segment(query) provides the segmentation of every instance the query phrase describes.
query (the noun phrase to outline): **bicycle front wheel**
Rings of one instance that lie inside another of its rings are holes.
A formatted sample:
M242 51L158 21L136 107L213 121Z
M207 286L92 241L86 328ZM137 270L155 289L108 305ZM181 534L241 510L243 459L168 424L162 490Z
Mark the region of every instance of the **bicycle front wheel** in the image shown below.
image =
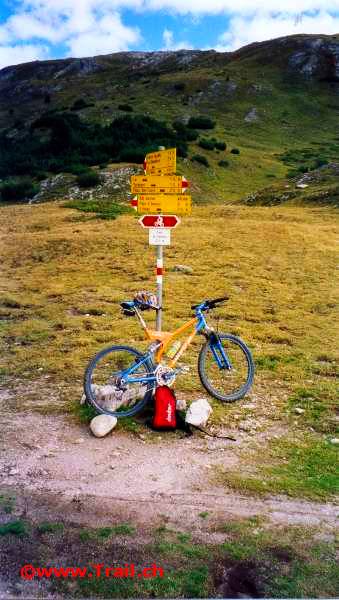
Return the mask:
M215 398L225 402L233 402L243 397L248 391L253 383L254 373L254 364L250 351L244 342L239 338L230 334L217 334L210 337L203 346L200 352L198 362L198 370L201 382L207 391Z
M151 399L155 382L147 381L153 373L153 366L150 361L142 362L144 355L135 349L127 346L113 346L104 349L94 356L90 362L85 372L84 383L84 389L87 401L93 406L98 413L112 415L118 418L132 416L140 412ZM142 381L132 381L138 378Z

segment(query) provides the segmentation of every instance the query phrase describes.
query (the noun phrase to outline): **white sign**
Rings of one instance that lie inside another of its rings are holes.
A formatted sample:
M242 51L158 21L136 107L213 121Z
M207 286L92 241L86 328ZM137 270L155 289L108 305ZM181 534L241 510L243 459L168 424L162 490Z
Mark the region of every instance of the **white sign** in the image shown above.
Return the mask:
M166 228L154 227L150 228L149 229L149 245L156 245L163 246L170 245L170 229Z

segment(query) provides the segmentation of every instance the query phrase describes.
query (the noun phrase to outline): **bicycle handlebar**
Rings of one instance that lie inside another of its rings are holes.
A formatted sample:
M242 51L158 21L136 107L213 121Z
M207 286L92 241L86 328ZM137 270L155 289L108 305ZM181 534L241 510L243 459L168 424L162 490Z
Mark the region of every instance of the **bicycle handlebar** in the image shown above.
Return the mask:
M191 306L191 309L194 310L198 308L202 310L212 309L216 308L217 304L223 303L224 302L228 300L230 298L227 296L219 298L218 298L211 300L207 300L201 303Z

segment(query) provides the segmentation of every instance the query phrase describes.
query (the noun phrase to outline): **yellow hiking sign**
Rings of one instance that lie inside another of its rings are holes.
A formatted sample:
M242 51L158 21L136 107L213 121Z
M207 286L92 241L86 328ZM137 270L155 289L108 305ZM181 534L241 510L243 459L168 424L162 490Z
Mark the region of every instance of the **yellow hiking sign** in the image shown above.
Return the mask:
M139 194L136 205L138 214L170 214L187 215L191 214L191 196L180 194L173 194L169 195L163 194Z
M177 194L184 193L188 187L188 182L183 176L173 175L158 175L154 176L144 175L135 175L131 177L131 194L137 194L160 193Z
M170 148L172 149L162 150L147 154L145 160L144 165L144 169L147 175L170 175L176 173L176 148Z

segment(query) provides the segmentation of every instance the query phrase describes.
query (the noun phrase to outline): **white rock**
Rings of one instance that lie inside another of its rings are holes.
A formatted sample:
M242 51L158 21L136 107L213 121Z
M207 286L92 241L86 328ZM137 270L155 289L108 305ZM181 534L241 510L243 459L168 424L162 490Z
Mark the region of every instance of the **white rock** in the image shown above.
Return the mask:
M193 269L191 267L184 265L179 264L174 266L174 271L185 273L189 273L189 274L193 273Z
M185 411L187 407L187 405L186 400L182 398L183 399L178 398L176 400L176 409L179 411Z
M300 415L304 413L305 411L305 410L299 407L296 407L295 409L295 413Z
M186 414L185 421L190 424L199 427L204 427L213 411L211 406L205 398L202 398L193 402L192 402Z
M99 437L104 437L114 429L117 423L116 417L102 414L97 416L92 419L90 424L90 428L94 436Z
M334 445L338 445L339 443L339 438L332 438L331 440L330 438L330 443Z

